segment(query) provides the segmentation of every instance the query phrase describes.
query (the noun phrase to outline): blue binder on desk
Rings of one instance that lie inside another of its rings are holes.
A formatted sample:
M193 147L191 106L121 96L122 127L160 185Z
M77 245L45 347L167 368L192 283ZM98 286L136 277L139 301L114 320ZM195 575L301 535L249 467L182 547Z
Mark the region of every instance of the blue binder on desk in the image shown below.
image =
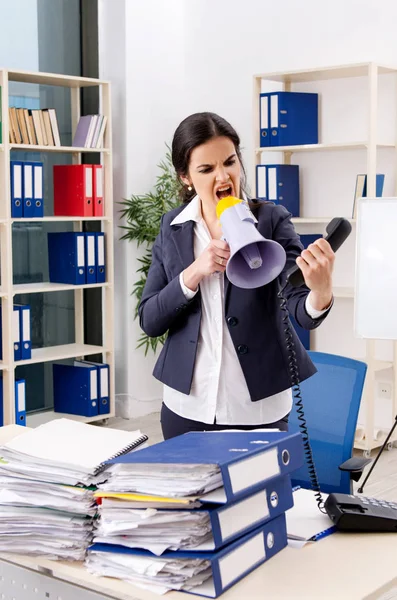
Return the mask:
M88 548L88 553L109 552L126 556L139 556L147 558L155 562L160 562L165 559L169 559L173 561L199 559L205 560L210 563L211 575L205 582L189 590L182 590L194 594L207 597L216 598L260 565L271 558L287 546L287 539L285 514L283 514L216 552L202 552L168 551L157 557L148 551L128 548L109 544L94 544Z
M78 232L59 232L55 233L51 232L48 236L49 277L51 282L64 283L79 285L86 283L85 248L85 234Z
M286 475L270 481L264 489L244 499L222 506L209 504L197 509L177 510L178 514L182 512L201 513L207 513L209 517L211 530L211 538L193 547L187 547L179 548L187 552L215 551L270 521L293 507L293 494L290 476ZM98 534L94 541L100 543L114 543L124 546L139 548L146 547L140 542L134 544L134 538L127 535L126 544L117 536L113 541L111 537L103 538ZM176 517L172 524L163 525L164 533L171 532L178 520ZM170 516L170 509L157 509L158 516ZM144 533L145 526L143 522L143 527L139 526L139 533ZM145 508L136 509L144 517ZM185 536L189 537L191 531L187 528ZM147 524L148 532L152 524ZM207 533L207 524L204 528Z
M97 371L97 379L98 401L98 414L109 414L110 410L109 389L109 365L107 364L88 361L77 361L73 362L75 367L94 367Z
M43 162L32 162L33 174L33 218L42 218L44 215L44 202L43 191L44 187L43 174Z
M97 371L95 367L81 368L70 365L53 364L54 411L57 412L85 416L89 417L98 415Z
M299 169L299 165L273 164L271 165L258 165L256 168L256 182L257 198L264 199L282 205L291 213L293 217L300 217L300 196Z
M270 127L271 131L270 140L270 146L284 146L314 144L318 144L318 94L302 92L275 92L270 94Z
M96 240L95 250L96 270L96 283L104 283L106 280L105 254L105 237L103 232L95 232Z
M253 431L231 432L190 432L143 449L138 453L131 452L113 459L108 463L117 464L145 465L145 470L150 471L151 465L183 466L188 465L217 465L222 480L214 491L200 496L200 500L222 504L246 497L266 487L267 483L277 477L289 474L304 464L304 456L302 438L300 433ZM143 489L136 489L137 493L156 493ZM152 487L156 484L152 482Z
M10 163L11 195L11 218L22 218L23 216L23 162L19 161L12 160Z
M96 243L96 237L95 233L85 233L85 253L86 275L86 284L93 284L97 282L96 263L95 249Z
M25 379L15 379L15 422L19 425L26 426L26 407L25 384Z

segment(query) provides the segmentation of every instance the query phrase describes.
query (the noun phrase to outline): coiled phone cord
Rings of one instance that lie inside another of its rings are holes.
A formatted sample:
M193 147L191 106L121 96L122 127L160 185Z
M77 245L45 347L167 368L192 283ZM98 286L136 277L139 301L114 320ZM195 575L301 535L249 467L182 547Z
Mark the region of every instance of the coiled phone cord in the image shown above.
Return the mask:
M289 317L287 305L287 300L283 293L287 282L278 293L281 308L283 312L283 322L287 348L288 352L289 368L293 393L294 402L297 412L300 430L302 434L305 458L313 491L315 492L316 501L320 511L325 514L324 501L322 497L312 453L304 410L300 386L299 370Z

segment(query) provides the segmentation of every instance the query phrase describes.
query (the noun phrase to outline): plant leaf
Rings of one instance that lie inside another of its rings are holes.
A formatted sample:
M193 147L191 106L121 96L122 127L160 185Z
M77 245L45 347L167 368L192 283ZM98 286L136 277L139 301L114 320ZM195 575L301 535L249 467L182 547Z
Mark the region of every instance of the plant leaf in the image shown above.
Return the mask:
M146 247L143 256L138 259L140 265L137 271L138 279L133 285L132 294L135 298L135 320L138 316L138 310L152 258L152 246L160 230L161 219L163 214L180 205L179 197L182 185L173 168L171 154L171 148L166 144L167 151L164 158L158 165L160 172L157 176L153 190L143 195L133 195L118 202L120 206L120 219L124 222L119 226L123 233L119 240L134 241L138 247L144 244ZM138 340L136 348L143 348L146 356L150 350L156 352L159 346L165 343L167 335L152 338L143 333Z

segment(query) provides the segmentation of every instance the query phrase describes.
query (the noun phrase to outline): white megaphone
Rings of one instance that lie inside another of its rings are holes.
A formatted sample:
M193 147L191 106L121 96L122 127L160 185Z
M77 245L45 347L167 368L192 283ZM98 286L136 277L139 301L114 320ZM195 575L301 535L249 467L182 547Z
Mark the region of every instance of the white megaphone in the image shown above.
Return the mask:
M238 287L248 289L263 286L274 280L282 271L286 262L286 254L284 248L277 242L264 238L257 230L253 216L246 203L235 197L229 196L219 201L216 208L217 215L222 227L223 237L229 245L231 254L226 269L226 274L230 282Z

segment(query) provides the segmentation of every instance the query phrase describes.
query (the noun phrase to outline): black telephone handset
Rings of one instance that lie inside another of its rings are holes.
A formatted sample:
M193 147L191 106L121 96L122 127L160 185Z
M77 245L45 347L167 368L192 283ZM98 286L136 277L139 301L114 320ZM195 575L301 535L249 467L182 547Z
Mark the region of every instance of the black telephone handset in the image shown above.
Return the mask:
M327 513L333 522L337 529L347 531L376 532L386 531L393 532L397 532L397 503L365 497L358 497L347 494L334 493L329 495L326 500L324 506Z
M350 223L346 218L337 217L332 219L326 227L327 236L325 237L334 252L336 252L344 242L349 235L352 228ZM287 281L296 288L304 284L304 280L301 269L295 264L292 268L287 271Z

